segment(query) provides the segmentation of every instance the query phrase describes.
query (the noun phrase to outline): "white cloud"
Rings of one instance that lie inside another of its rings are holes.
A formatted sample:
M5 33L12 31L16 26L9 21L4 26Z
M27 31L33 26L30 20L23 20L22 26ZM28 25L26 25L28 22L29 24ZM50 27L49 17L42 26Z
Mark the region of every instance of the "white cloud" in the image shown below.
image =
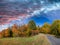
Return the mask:
M40 12L44 11L42 12L47 13L50 11L60 9L60 3L55 3L57 4L53 4L46 6L44 6L37 10L34 10L31 14L27 14L24 18L24 16L18 17L18 19L16 19L22 21L23 20L27 18L30 18L31 17L39 14L40 16ZM1 27L0 25L0 29L4 29L4 28L8 27L8 25L4 25ZM11 0L11 1L12 1L13 0ZM42 3L43 3L43 2L42 1ZM30 9L31 9L31 8L30 7ZM28 12L29 12L29 11L28 10ZM22 23L23 22L21 22L21 23Z

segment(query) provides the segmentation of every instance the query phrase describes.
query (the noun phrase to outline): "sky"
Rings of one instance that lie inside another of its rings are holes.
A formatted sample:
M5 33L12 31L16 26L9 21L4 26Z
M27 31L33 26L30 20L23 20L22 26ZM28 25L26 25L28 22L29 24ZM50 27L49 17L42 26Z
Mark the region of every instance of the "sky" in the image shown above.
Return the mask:
M55 20L60 20L60 0L0 0L0 31L9 27L13 25L14 24L21 25L26 24L31 20L33 20L37 23L35 24L42 26L45 22L46 24L46 22L50 24Z

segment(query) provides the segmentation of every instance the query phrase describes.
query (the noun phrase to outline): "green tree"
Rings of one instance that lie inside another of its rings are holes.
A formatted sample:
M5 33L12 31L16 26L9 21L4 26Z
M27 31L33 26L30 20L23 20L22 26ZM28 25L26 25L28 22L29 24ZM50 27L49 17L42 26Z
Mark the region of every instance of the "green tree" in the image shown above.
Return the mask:
M28 27L30 30L36 30L36 25L34 21L32 19L30 22L29 20Z

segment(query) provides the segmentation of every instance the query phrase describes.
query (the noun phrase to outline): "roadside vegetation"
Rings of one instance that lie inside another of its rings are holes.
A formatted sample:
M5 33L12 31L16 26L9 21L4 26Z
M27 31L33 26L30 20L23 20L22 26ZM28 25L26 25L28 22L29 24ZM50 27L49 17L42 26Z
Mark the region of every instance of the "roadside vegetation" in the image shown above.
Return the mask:
M38 34L38 35L30 37L20 37L8 38L4 38L0 39L0 45L50 45L50 43L47 37L43 34Z
M28 22L28 24L20 26L19 26L15 24L13 26L3 30L0 32L0 45L50 45L50 43L47 37L44 35L44 34L47 34L55 35L56 37L60 37L60 20L55 20L51 25L47 23L45 23L42 27L38 26L36 26L36 23L32 20ZM45 33L43 34L40 33Z
M40 33L49 34L51 34L55 35L59 37L60 35L60 20L55 20L51 25L47 23L45 23L41 28L40 26L36 26L35 22L32 20L28 22L28 24L20 26L17 26L15 23L13 26L3 30L0 32L0 38L13 37L28 37L32 36L37 35Z
M52 23L51 28L51 34L53 34L57 37L60 37L60 20L56 20Z

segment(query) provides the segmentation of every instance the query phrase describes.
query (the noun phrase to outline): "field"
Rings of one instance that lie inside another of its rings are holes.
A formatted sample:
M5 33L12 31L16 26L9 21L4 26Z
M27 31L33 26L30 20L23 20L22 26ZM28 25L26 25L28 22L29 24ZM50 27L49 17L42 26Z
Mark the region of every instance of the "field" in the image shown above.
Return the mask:
M0 45L50 45L48 38L43 34L40 34L35 36L29 37L19 37L7 38L1 38L0 41Z

